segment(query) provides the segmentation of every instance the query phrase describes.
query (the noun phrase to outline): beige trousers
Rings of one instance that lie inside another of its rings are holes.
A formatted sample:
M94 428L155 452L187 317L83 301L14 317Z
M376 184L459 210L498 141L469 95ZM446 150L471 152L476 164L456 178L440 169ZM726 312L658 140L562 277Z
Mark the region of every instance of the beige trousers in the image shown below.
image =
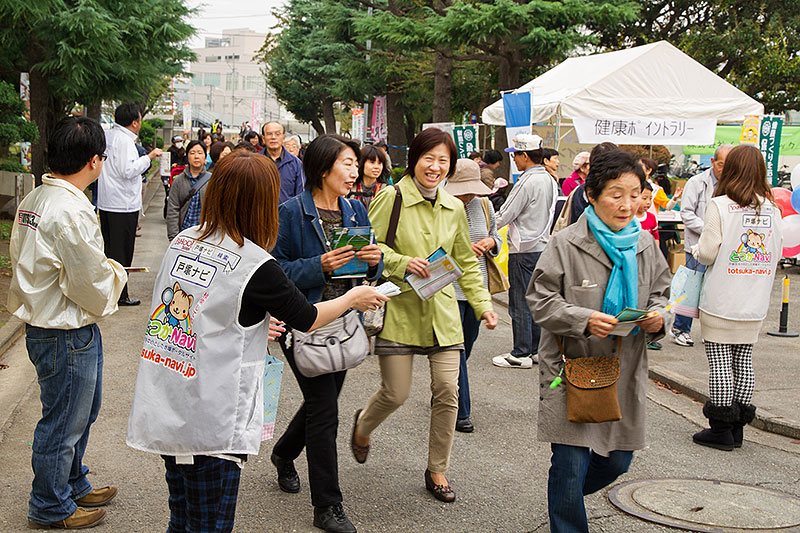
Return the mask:
M458 404L458 383L460 356L460 351L443 351L428 356L431 376L431 391L434 401L431 413L429 440L428 469L433 473L447 473L456 423ZM405 402L409 395L412 379L413 355L378 355L382 380L380 389L370 398L357 423L358 433L366 438L393 412Z

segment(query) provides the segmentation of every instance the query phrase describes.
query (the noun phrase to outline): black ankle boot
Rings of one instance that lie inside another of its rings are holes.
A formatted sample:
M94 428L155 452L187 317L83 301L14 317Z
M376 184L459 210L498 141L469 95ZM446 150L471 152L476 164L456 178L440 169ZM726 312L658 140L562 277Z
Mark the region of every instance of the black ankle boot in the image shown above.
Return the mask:
M739 417L733 424L732 434L734 442L734 447L739 448L742 446L743 438L743 427L751 422L755 416L756 407L751 404L745 404L737 403L739 411Z
M283 459L272 452L270 459L277 470L277 477L279 486L282 491L289 493L296 493L300 491L300 481L299 476L294 466L293 461Z
M726 451L731 451L734 447L734 441L732 432L734 422L738 420L738 405L734 404L731 406L717 406L708 401L703 408L703 414L709 419L710 429L705 429L693 435L693 441L698 444L709 447Z
M344 512L342 504L338 503L327 507L314 507L314 526L330 533L356 533L357 531Z

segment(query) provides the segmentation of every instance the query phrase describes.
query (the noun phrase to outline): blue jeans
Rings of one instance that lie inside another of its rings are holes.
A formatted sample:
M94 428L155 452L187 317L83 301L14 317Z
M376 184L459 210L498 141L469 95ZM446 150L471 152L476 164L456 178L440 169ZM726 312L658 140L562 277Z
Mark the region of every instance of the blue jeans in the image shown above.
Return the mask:
M548 507L551 533L588 533L588 523L584 503L584 496L598 491L607 486L628 470L633 457L633 451L612 451L607 458L592 452L589 448L552 443L551 446L552 454L548 480Z
M526 300L526 294L532 275L540 256L541 252L509 254L508 268L510 288L509 293L509 313L512 319L513 348L511 354L516 357L528 357L538 353L538 349L540 337L540 327L534 322Z
M675 314L673 327L679 331L689 333L691 332L693 318ZM691 253L685 252L686 260L685 262L688 269L700 272L705 272L707 267L707 266L697 262L693 255Z
M32 449L32 466L34 474L29 504L28 518L38 523L49 523L65 519L74 513L77 507L74 501L91 492L92 488L86 477L89 469L82 464L91 425L97 418L101 404L103 355L101 335L97 324L71 330L47 329L26 325L26 345L29 357L37 372L42 408L42 417L35 428Z
M464 339L464 350L461 351L458 384L459 390L457 419L464 419L469 418L471 414L471 405L467 366L467 360L470 356L473 345L479 334L480 321L475 316L474 310L467 301L458 301Z

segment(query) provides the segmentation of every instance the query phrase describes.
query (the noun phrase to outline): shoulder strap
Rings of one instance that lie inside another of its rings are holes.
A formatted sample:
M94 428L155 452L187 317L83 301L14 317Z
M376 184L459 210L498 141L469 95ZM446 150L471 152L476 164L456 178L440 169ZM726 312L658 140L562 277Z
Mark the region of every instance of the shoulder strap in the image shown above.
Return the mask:
M385 242L390 248L394 248L396 233L402 205L402 196L399 185L393 185L396 192L388 227Z
M211 178L211 173L205 171L191 187L190 193L190 197L197 193Z
M559 351L560 355L566 357L561 338L562 337L558 335L554 335ZM623 339L620 335L617 338L617 357L621 356L622 339Z
M491 237L491 225L489 207L490 200L486 197L481 197L480 201L485 217L486 221L487 231Z

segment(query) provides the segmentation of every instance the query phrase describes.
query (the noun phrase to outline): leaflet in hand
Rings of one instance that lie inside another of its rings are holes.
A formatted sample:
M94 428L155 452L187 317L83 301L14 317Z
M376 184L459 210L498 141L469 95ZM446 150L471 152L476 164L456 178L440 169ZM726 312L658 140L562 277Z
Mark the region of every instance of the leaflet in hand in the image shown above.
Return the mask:
M437 292L462 276L463 272L451 257L441 247L426 258L429 262L427 269L430 273L430 277L424 278L420 277L415 274L409 274L404 278L422 300L428 300Z
M614 328L610 333L610 335L623 336L627 336L634 328L638 326L638 322L645 319L647 315L650 311L625 307L616 317L618 321Z
M353 252L358 251L375 242L374 232L370 226L356 226L354 227L338 227L333 229L333 235L330 244L331 251L349 245L353 247ZM349 262L333 271L331 275L332 278L344 278L365 277L369 267L367 263L354 256Z
M392 297L397 295L401 293L401 289L395 284L390 281L387 281L376 287L377 292L383 295L388 297Z

